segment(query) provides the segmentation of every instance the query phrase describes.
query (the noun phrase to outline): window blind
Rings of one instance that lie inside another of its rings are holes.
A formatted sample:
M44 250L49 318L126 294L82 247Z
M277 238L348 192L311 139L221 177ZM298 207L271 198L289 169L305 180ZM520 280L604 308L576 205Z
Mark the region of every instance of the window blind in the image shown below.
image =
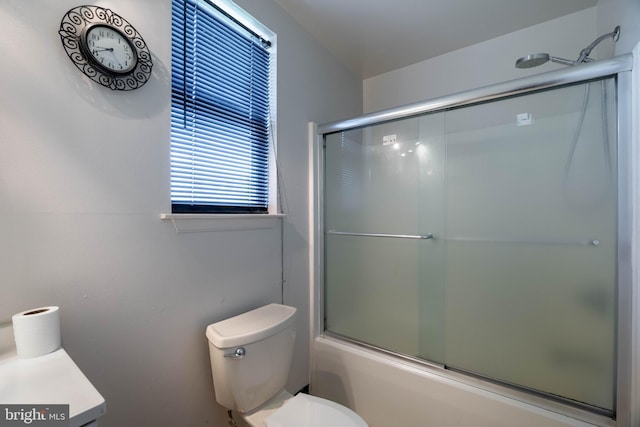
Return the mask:
M266 213L268 206L269 125L270 107L270 65L269 44L227 17L205 0L173 0L172 5L171 191L172 213Z

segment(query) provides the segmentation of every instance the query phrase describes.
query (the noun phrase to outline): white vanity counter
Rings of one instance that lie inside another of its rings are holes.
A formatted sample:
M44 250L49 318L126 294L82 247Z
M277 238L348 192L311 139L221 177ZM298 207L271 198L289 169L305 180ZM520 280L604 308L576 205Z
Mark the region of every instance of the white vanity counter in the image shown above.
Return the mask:
M106 403L104 399L65 351L61 349L43 356L27 359L19 359L14 351L0 352L0 404L69 404L70 427L91 426L97 426L97 419L106 413Z

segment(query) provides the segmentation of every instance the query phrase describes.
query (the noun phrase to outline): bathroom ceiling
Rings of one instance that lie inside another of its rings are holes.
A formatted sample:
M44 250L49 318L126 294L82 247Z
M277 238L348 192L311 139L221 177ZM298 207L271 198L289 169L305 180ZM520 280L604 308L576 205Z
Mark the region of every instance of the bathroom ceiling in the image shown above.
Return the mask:
M597 5L598 0L274 0L304 28L357 75L366 78L409 65L549 20Z

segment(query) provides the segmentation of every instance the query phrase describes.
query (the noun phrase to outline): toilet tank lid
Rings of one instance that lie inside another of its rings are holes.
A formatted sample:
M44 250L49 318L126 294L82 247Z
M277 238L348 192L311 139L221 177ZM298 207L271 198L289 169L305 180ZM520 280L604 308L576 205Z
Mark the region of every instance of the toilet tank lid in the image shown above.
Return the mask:
M206 329L206 336L211 343L218 348L229 348L256 342L278 333L284 330L293 324L295 318L296 308L279 304L270 304L236 316L210 325Z

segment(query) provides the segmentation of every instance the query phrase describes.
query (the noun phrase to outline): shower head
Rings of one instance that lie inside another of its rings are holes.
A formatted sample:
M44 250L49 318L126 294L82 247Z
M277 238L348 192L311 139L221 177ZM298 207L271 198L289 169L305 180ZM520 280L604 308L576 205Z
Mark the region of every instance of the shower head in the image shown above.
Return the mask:
M547 53L538 53L525 56L518 59L515 64L516 68L522 69L535 67L543 64L549 61L569 66L592 61L592 60L589 56L592 50L602 41L608 38L612 38L614 42L618 41L620 33L620 26L616 26L613 32L602 35L580 52L578 59L574 61L551 56Z
M550 55L546 53L535 53L537 54L532 54L522 57L517 60L515 64L516 68L520 68L522 69L535 67L544 64L550 60Z
M551 56L547 53L537 53L525 56L518 59L515 64L516 67L522 69L535 67L543 64L549 61L566 65L572 65L575 63L573 61L561 58Z

